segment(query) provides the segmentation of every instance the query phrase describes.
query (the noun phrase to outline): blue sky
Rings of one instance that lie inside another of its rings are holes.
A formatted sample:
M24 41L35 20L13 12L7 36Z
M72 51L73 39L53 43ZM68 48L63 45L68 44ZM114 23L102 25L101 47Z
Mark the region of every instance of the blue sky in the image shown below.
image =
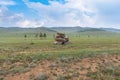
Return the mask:
M101 27L114 28L119 28L120 30L120 1L118 0L0 0L0 27L26 27L24 28L31 27L39 27L43 26L52 27L57 27L62 26L60 27L68 26L72 26L70 27L76 26L89 27L93 27L97 28Z

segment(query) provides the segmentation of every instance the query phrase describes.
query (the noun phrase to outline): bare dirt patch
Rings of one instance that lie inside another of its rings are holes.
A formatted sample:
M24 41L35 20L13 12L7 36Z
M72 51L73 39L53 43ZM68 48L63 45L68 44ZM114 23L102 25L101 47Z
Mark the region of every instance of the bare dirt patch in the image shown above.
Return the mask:
M104 74L105 72L104 68L105 69L107 69L110 67L114 67L118 70L120 70L120 55L118 54L114 54L110 55L106 54L104 55L100 55L93 57L80 58L74 57L65 57L54 60L47 60L41 61L36 63L37 66L35 67L30 68L30 70L25 72L15 73L16 74L10 73L8 74L3 76L4 80L98 80L97 77L100 77L99 73L100 73ZM120 75L118 71L118 74L113 75L111 71L110 73L114 76L112 77L116 77L112 80L118 80L120 79L119 75ZM22 65L22 63L16 63L16 65ZM106 79L101 79L104 80L108 80ZM108 70L108 71L106 73L110 71ZM112 70L111 68L110 70ZM103 71L104 73L102 73Z

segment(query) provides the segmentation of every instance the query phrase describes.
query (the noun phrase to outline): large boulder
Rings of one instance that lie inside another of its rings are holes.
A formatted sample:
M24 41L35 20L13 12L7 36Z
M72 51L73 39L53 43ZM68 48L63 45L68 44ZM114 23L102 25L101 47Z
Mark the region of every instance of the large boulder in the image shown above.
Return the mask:
M53 43L58 44L65 44L69 42L69 39L65 34L61 33L57 33L55 37L55 42Z

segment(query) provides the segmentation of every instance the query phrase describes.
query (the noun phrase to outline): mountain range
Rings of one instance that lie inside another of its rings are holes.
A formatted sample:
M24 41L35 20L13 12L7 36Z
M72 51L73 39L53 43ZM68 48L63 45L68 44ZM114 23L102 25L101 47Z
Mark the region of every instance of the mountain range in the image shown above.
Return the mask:
M86 27L82 27L76 26L78 27L45 27L31 28L27 28L13 27L4 28L6 27L0 27L0 33L6 32L9 33L7 32L12 33L27 33L25 32L30 33L43 32L50 33L48 32L53 33L58 32L69 33L84 32L91 32L98 31L111 32L115 32L120 33L120 29L108 28L94 28Z

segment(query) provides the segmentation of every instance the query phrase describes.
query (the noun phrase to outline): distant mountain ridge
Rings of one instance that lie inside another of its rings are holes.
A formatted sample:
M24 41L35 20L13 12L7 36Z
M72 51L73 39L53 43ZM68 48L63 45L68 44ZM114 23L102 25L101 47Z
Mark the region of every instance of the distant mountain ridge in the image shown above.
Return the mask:
M0 37L23 37L25 34L30 37L31 36L35 37L36 34L45 33L48 35L52 35L56 33L56 31L50 29L45 27L33 28L26 28L12 27L6 28L0 27Z
M58 32L69 33L76 32L83 29L82 27L51 27L53 28L49 28Z
M15 27L3 28L5 27L0 27L0 32L18 32L16 33L20 32L18 33L30 32L30 33L35 32L57 32L55 31L45 27L33 28L25 28Z
M50 28L50 29L60 32L68 33L77 32L87 32L90 31L88 32L92 31L91 32L95 31L99 31L110 32L119 32L120 34L120 29L108 28L98 28L84 27L80 27L76 26L78 27L54 27Z
M100 28L100 29L111 32L119 32L120 34L120 29L110 28Z
M78 26L74 27L45 27L31 28L27 28L13 27L3 28L5 27L0 27L0 33L5 32L10 33L8 32L13 33L27 33L25 32L30 33L41 32L54 33L59 32L68 33L83 32L92 32L96 31L111 32L115 32L120 33L120 29L108 28L97 28L83 27Z

